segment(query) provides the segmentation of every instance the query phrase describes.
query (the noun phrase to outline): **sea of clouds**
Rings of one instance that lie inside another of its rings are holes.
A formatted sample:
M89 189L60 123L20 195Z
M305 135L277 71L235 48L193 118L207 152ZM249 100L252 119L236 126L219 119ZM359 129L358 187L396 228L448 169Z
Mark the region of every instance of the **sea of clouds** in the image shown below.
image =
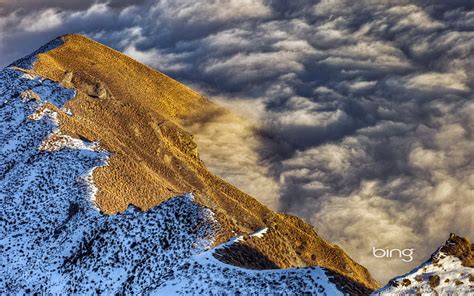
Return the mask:
M298 215L314 225L321 236L341 246L356 260L368 268L381 282L409 270L422 261L453 232L474 238L474 2L468 0L432 1L347 0L295 1L272 0L132 1L66 1L0 0L0 65L5 66L59 35L74 32L85 34L125 53L195 88L239 114L241 118L225 114L210 122L197 123L189 128L195 133L203 159L212 170L274 209ZM372 256L372 248L414 248L415 261L409 264L398 259L384 260Z

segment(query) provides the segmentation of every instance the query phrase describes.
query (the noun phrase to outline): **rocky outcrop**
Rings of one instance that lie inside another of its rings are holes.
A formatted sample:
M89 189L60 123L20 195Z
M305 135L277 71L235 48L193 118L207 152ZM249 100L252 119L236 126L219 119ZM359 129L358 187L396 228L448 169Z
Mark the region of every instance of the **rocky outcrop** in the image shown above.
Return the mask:
M441 247L440 252L444 253L447 256L453 256L459 258L463 266L468 267L474 268L474 244L471 243L468 238L461 237L453 233L451 233L449 238L446 242L444 246ZM432 260L436 260L434 257Z
M474 253L474 247L467 238L464 238L452 233L444 245L434 252L429 260L407 274L393 279L384 287L374 293L374 295L470 295L474 293L474 269L472 264L472 260Z

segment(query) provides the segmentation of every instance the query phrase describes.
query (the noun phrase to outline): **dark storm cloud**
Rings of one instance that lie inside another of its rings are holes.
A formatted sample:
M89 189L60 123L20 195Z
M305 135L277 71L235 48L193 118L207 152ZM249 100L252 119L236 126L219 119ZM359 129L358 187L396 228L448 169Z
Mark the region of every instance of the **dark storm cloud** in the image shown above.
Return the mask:
M117 2L57 1L23 1L0 5L0 64L5 65L58 35L73 32L86 34L199 89L247 118L243 120L231 115L223 115L211 123L197 123L191 127L201 148L201 154L211 169L274 208L297 214L314 224L323 236L338 243L381 280L412 268L401 261L389 261L391 272L370 254L371 247L414 248L418 261L431 252L452 231L473 237L474 138L474 73L474 14L472 1L353 1L345 0L301 1L261 0L179 1L121 1Z

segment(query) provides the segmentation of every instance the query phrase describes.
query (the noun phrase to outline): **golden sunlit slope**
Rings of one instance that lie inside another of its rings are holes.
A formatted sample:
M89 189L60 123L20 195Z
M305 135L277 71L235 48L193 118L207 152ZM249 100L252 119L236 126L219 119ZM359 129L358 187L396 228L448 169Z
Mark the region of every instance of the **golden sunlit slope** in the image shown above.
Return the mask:
M193 137L183 126L198 121L205 121L229 112L189 88L162 74L116 51L85 37L77 35L63 36L63 45L38 55L32 71L77 90L76 97L65 105L75 116L70 116L57 109L62 133L92 141L99 141L102 147L112 153L107 165L94 171L94 181L99 190L96 196L96 204L104 212L110 214L125 210L130 203L146 210L182 192L194 192L197 202L214 210L222 227L221 241L229 238L237 233L249 233L261 227L270 228L264 240L247 239L243 243L251 249L265 256L279 267L291 267L316 265L328 268L370 289L376 289L378 285L365 268L356 263L345 254L343 250L322 240L310 225L295 217L271 211L256 200L208 171L199 157Z

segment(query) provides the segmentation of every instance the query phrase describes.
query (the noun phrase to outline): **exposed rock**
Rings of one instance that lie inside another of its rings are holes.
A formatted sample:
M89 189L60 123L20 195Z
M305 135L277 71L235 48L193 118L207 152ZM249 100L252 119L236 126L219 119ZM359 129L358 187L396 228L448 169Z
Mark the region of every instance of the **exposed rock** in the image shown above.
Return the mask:
M440 251L449 256L454 256L460 259L463 265L467 267L474 267L474 245L466 238L458 236L452 232L449 238L441 249Z
M439 286L440 282L440 277L437 275L434 275L430 276L428 281L431 288L437 288L435 287Z

